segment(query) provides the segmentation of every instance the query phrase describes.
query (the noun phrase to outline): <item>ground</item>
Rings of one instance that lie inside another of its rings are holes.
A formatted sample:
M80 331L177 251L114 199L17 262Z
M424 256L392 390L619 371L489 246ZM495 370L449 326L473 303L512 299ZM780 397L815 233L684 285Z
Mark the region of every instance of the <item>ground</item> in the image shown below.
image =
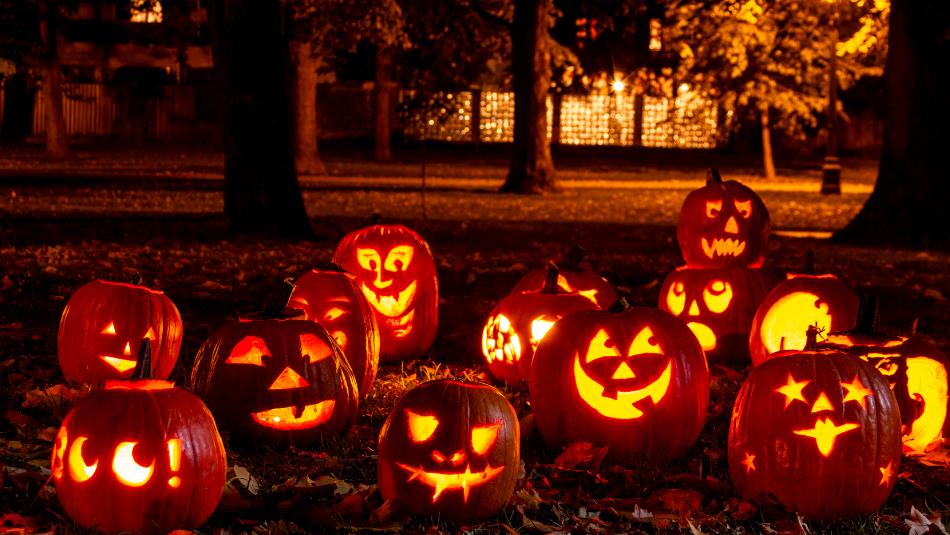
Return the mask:
M56 328L69 293L94 277L124 280L141 273L146 284L165 290L182 312L186 334L174 380L183 384L197 348L210 332L232 317L257 312L272 302L280 282L329 259L341 234L364 225L372 213L415 228L429 241L439 267L440 329L433 348L424 359L383 367L355 426L346 436L307 452L228 451L232 478L220 507L201 531L297 532L307 530L440 532L460 528L436 519L412 517L382 500L375 488L375 441L380 427L398 395L419 381L442 376L486 377L481 362L479 334L489 310L529 268L540 266L576 243L588 249L590 263L637 305L655 306L663 277L682 261L675 243L675 224L682 198L705 179L701 158L683 156L673 166L606 155L593 163L567 154L562 160L563 193L530 198L492 193L504 176L503 158L429 151L424 195L418 156L387 165L366 164L354 155L328 156L329 177L304 177L305 199L319 236L313 243L230 237L223 231L220 154L213 151L105 151L81 148L74 159L62 164L43 161L33 147L7 151L0 158L0 326L0 398L6 417L0 425L1 525L46 531L69 525L48 484L51 438L80 387L64 385L56 363ZM800 532L799 520L774 506L743 502L731 487L724 453L732 402L748 369L714 366L709 416L699 441L683 459L661 469L607 464L583 448L564 455L546 449L533 426L523 384L503 389L522 418L524 474L510 503L496 518L465 528L473 532L736 532ZM807 250L814 251L819 269L839 274L859 292L872 291L882 296L884 327L903 333L919 318L918 331L934 337L946 352L950 347L950 254L943 252L845 247L821 239L855 214L873 186L874 162L848 162L842 197L818 195L819 171L806 168L784 168L780 180L768 183L754 176L754 167L719 158L724 178L739 178L759 191L772 212L774 230L766 265L790 271L802 267ZM905 457L895 490L878 515L829 523L801 521L815 532L905 533L911 505L931 515L947 512L950 495L948 468L941 449L922 459Z

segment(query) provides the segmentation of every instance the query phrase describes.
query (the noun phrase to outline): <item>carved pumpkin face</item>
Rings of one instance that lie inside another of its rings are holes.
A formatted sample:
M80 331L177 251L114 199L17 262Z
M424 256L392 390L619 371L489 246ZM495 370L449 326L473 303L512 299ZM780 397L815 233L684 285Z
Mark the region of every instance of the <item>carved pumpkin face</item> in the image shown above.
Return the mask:
M54 443L51 470L58 497L65 511L79 525L105 532L135 531L160 527L162 531L196 528L213 512L223 491L226 472L226 454L211 415L198 398L164 381L108 382L106 388L92 393L78 402L64 420Z
M71 297L61 317L57 346L60 366L65 376L73 381L98 385L109 379L127 378L131 376L136 364L141 341L146 338L150 340L152 351L152 377L166 379L177 361L182 335L182 323L178 310L169 298L161 292L136 285L97 280L80 287Z
M744 497L752 499L771 493L788 509L810 517L831 518L870 513L882 504L896 481L900 459L900 420L895 399L886 382L873 368L859 359L834 351L786 351L753 369L740 390L734 409L729 437L729 466L733 480Z
M413 511L424 514L439 514L453 520L465 520L490 516L508 501L514 487L520 462L518 421L514 410L502 394L490 386L449 380L439 380L422 384L407 392L391 412L379 435L379 486L384 498L404 501Z
M608 455L614 459L632 459L660 462L681 455L697 438L704 422L708 402L709 378L707 364L701 348L684 323L665 312L652 309L632 308L622 312L582 311L566 316L556 324L541 343L532 366L529 383L530 397L538 428L550 447L559 448L572 442L583 441L609 446Z
M381 334L381 356L384 361L418 357L430 348L436 332L438 317L438 284L435 264L427 243L416 233L401 225L375 225L348 234L341 240L332 260L354 276L363 294L374 310Z
M607 308L617 300L616 292L610 283L604 278L590 270L574 271L560 270L557 285L560 290L565 293L576 293L586 298L600 308ZM548 269L538 269L529 272L521 278L512 290L511 294L520 293L538 292L543 289Z
M770 217L767 209L759 197L749 188L736 181L711 181L705 186L690 193L682 205L677 234L680 248L687 265L692 268L718 268L730 266L760 267L763 261L770 229Z
M264 441L272 444L302 446L311 444L323 434L341 434L353 424L357 411L357 389L355 378L337 344L320 325L304 320L264 320L228 324L217 331L201 346L196 357L192 378L193 389L206 400L222 429L229 431L232 442L248 444Z

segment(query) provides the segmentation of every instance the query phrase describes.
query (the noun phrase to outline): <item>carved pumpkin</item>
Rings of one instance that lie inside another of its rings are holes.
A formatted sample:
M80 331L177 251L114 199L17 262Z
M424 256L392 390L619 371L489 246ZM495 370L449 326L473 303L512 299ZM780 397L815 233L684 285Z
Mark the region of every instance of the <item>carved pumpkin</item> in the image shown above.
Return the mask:
M747 361L749 348L748 340L750 328L757 308L771 288L781 279L770 270L744 268L694 269L684 266L677 269L667 276L660 290L659 308L669 312L686 322L702 346L710 363L721 362L743 363Z
M606 308L612 305L617 299L616 291L607 280L587 267L583 265L584 250L574 245L563 260L555 265L559 272L557 285L564 293L577 293L587 298L601 308ZM511 293L519 293L536 292L543 289L547 276L548 268L531 270L517 282Z
M354 276L368 302L374 309L380 332L380 357L384 362L420 357L431 347L438 326L438 286L436 266L428 245L419 234L401 225L374 225L347 234L338 245L332 261Z
M139 345L143 339L150 339L153 357L151 374L153 378L163 379L169 376L177 360L182 340L182 321L177 308L165 294L139 285L96 280L82 286L71 296L61 317L57 344L59 363L65 377L72 381L91 384L100 384L109 379L129 378L136 366L136 356L140 349Z
M495 379L513 384L528 378L535 349L548 331L559 319L570 313L580 310L596 309L597 305L587 298L577 293L563 293L558 283L560 279L558 270L552 268L548 271L546 284L541 291L512 294L506 297L493 308L483 329L482 342L482 351L488 362L488 370Z
M805 332L809 326L815 325L823 332L848 330L854 326L859 298L848 285L832 275L790 275L788 279L774 287L760 304L752 323L749 340L750 354L754 365L762 364L771 354L784 350L800 349L805 346Z
M361 397L365 397L375 379L378 367L380 343L379 333L374 313L351 274L333 268L326 270L313 270L301 276L296 282L287 307L303 311L305 319L317 322L327 330L340 346L356 378Z
M701 346L683 322L668 313L654 309L613 307L610 311L582 311L566 316L557 323L540 344L531 369L529 389L536 425L548 446L557 449L578 440L608 446L608 457L615 460L632 460L656 463L679 457L695 442L704 424L709 396L709 371Z
M740 183L732 180L723 182L718 172L713 169L705 186L690 193L682 205L677 232L677 236L680 248L687 265L692 268L718 268L735 266L760 267L764 259L770 228L770 217L766 206L754 191Z
M728 442L730 475L741 494L750 500L773 495L786 509L817 518L833 518L872 513L884 502L896 481L901 456L900 421L896 401L885 380L873 367L857 358L836 351L785 351L752 370L739 392L734 408Z
M354 375L335 341L319 324L304 320L271 320L232 322L216 330L201 347L196 355L192 378L192 387L207 403L222 430L229 432L231 444L252 445L263 443L301 447L308 446L325 434L342 434L352 425L358 412L358 390Z
M507 503L514 489L520 467L519 423L514 409L501 392L488 385L443 379L421 384L408 391L396 404L383 426L379 438L378 463L379 488L383 498L401 501L417 514L435 515L458 522L484 518L494 514Z

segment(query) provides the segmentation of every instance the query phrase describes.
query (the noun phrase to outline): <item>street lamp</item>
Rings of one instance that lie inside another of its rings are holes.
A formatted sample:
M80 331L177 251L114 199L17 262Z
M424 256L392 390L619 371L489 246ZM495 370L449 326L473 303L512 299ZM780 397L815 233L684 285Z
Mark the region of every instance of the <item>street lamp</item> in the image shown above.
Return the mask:
M836 0L829 0L832 5L830 52L828 80L827 136L826 151L822 167L822 175L821 194L841 194L841 168L837 153L836 113L837 100L836 66L838 34L837 21L838 23Z

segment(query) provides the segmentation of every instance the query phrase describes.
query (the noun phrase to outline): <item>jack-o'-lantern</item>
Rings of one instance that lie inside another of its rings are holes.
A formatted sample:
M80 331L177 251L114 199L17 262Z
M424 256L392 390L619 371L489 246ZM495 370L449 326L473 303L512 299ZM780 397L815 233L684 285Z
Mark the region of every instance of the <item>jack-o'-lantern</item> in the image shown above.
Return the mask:
M607 311L580 311L566 316L557 323L540 344L531 369L529 393L537 427L548 446L556 449L578 440L608 447L608 458L658 463L679 457L695 442L704 424L709 396L710 377L705 357L699 343L682 321L665 312L656 309L614 307Z
M131 532L149 532L166 533L172 530L197 528L215 509L224 489L227 468L225 450L211 414L197 397L164 380L138 379L122 381L106 381L104 389L95 391L76 403L63 422L54 443L51 464L52 477L60 503L70 518L82 527L106 533Z
M197 353L191 379L193 390L206 401L222 430L229 432L230 445L256 445L262 443L303 447L312 444L324 435L343 433L352 425L358 412L358 389L354 375L335 340L318 324L305 320L285 320L272 319L236 322L225 325L212 334Z
M596 309L597 305L582 295L575 293L564 293L558 284L559 274L557 269L549 268L545 285L541 291L511 294L506 297L493 308L483 329L482 340L482 351L487 360L489 373L497 380L513 384L528 378L535 349L546 334L559 319L570 313L580 310Z
M682 205L677 231L677 236L680 248L687 265L692 268L718 268L734 266L760 267L764 259L770 228L770 217L766 206L755 192L737 181L723 181L716 170L712 169L706 185L690 193Z
M296 282L288 303L288 308L302 310L305 319L317 322L327 330L340 346L346 359L354 373L362 398L370 390L378 369L380 338L374 313L351 274L344 272L334 265L327 269L315 269L301 276Z
M557 282L558 287L565 293L577 293L589 299L600 308L606 308L612 305L617 299L617 295L612 285L604 278L583 264L584 251L581 247L573 246L562 261L554 265L560 273ZM531 270L517 282L511 293L537 292L543 289L547 277L548 269Z
M501 392L488 385L442 379L424 383L409 390L396 404L383 426L379 436L378 465L379 488L383 498L402 502L415 513L438 516L458 522L480 519L493 515L508 501L514 489L520 467L519 423L514 409Z
M782 351L803 348L806 342L805 333L809 326L817 326L821 332L849 330L854 326L859 299L849 286L833 275L799 275L795 274L773 288L761 303L752 322L749 340L750 355L754 366L762 363L772 354Z
M179 312L173 303L163 292L132 284L95 280L80 287L70 298L60 320L57 347L60 368L67 379L81 383L100 384L107 380L129 378L134 370L140 342L149 338L153 356L151 373L154 378L163 379L169 376L177 361L182 339L182 322Z
M682 266L667 276L661 288L659 298L659 308L669 312L686 322L701 344L710 363L720 362L745 363L748 358L748 336L756 310L769 291L780 279L777 274L769 270L744 268L694 269Z
M332 261L354 276L363 294L374 310L380 333L380 358L384 361L393 361L422 356L431 346L438 326L438 286L436 266L428 245L420 235L402 225L374 225L347 234L338 245Z
M771 494L787 509L813 518L833 518L872 513L884 502L896 481L901 455L900 422L896 399L884 379L873 367L857 358L835 351L816 351L813 345L806 351L784 351L752 370L739 392L733 411L728 443L729 470L734 483L744 497L754 500Z

